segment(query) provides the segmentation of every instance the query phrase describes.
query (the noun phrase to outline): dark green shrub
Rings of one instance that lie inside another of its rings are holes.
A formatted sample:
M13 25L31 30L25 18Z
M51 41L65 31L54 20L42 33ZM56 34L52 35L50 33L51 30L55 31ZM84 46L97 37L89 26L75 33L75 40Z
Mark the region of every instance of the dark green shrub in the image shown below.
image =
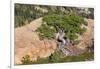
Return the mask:
M52 63L56 63L60 61L62 57L63 59L64 55L60 50L56 50L54 53L49 56L49 62Z
M32 60L31 62L30 57L31 56L27 55L23 57L21 61L23 62L21 63L27 65L28 64L32 64Z

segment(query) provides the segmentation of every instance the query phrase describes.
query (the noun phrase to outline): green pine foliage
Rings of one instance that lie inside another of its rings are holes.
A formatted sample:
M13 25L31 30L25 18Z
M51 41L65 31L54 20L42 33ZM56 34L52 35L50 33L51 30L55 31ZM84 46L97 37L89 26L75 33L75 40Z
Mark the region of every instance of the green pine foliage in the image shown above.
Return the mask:
M61 14L62 15L57 14L53 14L51 15L47 15L43 17L43 22L40 28L39 27L37 31L41 32L39 34L42 38L46 38L51 39L55 37L55 32L56 34L59 30L59 29L63 28L66 34L66 38L67 36L70 40L74 40L78 38L79 37L75 34L82 34L86 29L85 28L81 28L81 25L84 24L85 24L85 23L84 19L80 16L78 16L74 14L69 15L65 15Z

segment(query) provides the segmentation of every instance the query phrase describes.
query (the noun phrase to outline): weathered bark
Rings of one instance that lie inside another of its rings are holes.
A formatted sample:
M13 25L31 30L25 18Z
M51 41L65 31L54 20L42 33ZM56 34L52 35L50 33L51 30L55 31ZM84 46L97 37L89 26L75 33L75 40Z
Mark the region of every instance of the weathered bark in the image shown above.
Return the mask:
M59 44L57 45L59 45L59 49L67 56L69 53L70 52L65 49L65 45L68 45L69 44L69 40L68 39L64 39L65 35L65 34L64 30L61 30L57 33L56 38ZM67 41L66 42L66 40L67 40Z

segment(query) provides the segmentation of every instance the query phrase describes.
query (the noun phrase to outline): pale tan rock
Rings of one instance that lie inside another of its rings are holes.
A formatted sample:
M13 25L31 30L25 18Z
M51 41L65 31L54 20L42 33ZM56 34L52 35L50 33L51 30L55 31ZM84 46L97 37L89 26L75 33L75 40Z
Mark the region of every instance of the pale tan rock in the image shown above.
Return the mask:
M29 55L30 56L30 60L35 61L36 61L38 57L43 58L50 56L51 52L52 54L56 48L56 42L53 40L44 39L46 40L40 40L37 32L35 32L36 29L41 26L42 20L42 18L38 18L40 19L37 19L33 21L29 24L22 27L19 27L15 29L15 54L14 52L15 56L15 62L13 63L17 64L21 64L22 62L21 63L22 57L26 56L24 55Z
M77 47L84 50L85 49L89 46L91 46L92 42L92 40L94 37L94 21L92 19L88 19L86 20L88 24L86 32L84 33L83 34L81 37L80 43L77 45Z

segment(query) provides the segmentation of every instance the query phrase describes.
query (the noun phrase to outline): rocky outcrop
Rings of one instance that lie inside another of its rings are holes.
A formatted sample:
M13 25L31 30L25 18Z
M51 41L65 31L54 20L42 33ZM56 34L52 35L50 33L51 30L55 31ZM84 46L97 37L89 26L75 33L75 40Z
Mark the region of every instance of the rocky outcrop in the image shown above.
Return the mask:
M55 40L47 40L49 39L40 40L37 32L34 31L40 26L42 22L42 18L38 18L40 19L37 19L33 21L29 24L22 27L16 28L15 31L15 48L14 46L15 50L14 49L15 53L14 51L15 57L15 62L13 63L17 64L21 64L22 62L21 63L22 57L24 57L25 55L29 55L30 56L30 60L36 61L38 57L43 58L47 57L51 55L51 53L53 53L56 48L57 45L56 44Z
M57 44L55 40L50 40L46 39L42 40L39 39L38 32L35 32L36 29L41 26L42 22L42 18L38 18L40 19L37 19L33 21L29 24L22 27L15 28L15 45L14 49L15 48L14 52L15 56L15 62L13 63L17 64L21 64L22 62L21 63L22 57L26 56L24 55L28 55L30 56L30 60L35 61L36 61L38 57L40 58L44 58L49 56L54 52L57 47ZM79 39L80 39L80 40L79 44L72 46L74 45L68 46L66 46L65 49L69 52L68 55L68 56L72 56L75 55L73 56L79 55L79 54L84 52L89 45L90 47L92 43L93 44L92 40L94 37L94 27L93 20L89 19L87 19L88 25L87 24L87 29L85 33L82 34L84 35L81 35Z

